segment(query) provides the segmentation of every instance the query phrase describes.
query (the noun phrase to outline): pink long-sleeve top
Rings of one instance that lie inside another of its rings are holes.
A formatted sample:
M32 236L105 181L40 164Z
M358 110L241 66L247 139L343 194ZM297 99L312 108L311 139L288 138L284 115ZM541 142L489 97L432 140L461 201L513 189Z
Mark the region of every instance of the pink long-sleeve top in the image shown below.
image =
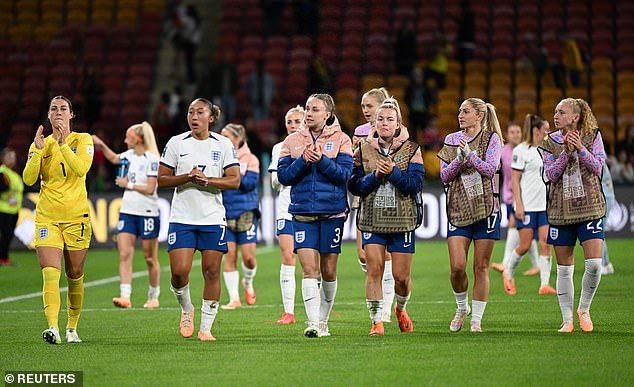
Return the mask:
M542 152L545 176L550 182L554 182L560 179L571 157L578 157L580 162L587 167L590 172L598 176L601 175L606 156L600 131L595 138L591 151L584 146L577 152L568 153L564 150L556 160L554 155L548 152ZM564 144L564 134L559 130L549 135L556 143Z
M463 165L473 166L480 174L492 180L499 167L502 148L501 140L497 133L493 133L489 142L484 160L471 149L472 151L463 163L455 159L448 164L442 160L440 161L441 167L440 176L443 183L447 184L458 176ZM476 136L466 136L463 131L458 131L447 135L444 142L449 145L459 145L460 139L464 139L468 142L472 140ZM499 211L499 201L495 199L494 211ZM498 188L494 186L494 191Z

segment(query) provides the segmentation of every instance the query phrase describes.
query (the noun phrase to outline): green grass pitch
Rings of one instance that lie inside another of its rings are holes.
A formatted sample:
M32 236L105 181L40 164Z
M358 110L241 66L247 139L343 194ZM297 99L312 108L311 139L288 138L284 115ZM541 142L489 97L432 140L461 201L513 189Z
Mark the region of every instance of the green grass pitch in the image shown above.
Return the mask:
M168 256L164 248L159 255L162 266L160 310L143 310L148 282L141 250L137 249L133 270L141 274L133 280L132 310L119 310L112 306L111 298L118 295L118 253L114 250L90 250L85 269L87 283L107 279L86 288L84 306L78 331L84 342L80 344L47 345L41 340L41 332L46 326L40 294L8 302L9 297L19 297L41 291L41 274L34 252L16 252L12 256L16 266L0 268L0 370L83 370L85 386L104 385L243 385L343 385L555 385L559 386L634 385L633 285L634 279L633 240L609 240L609 247L616 274L603 277L591 310L596 332L582 333L577 326L573 334L558 334L561 317L556 296L538 296L539 277L516 277L518 294L510 297L503 292L501 274L491 271L491 291L483 322L484 334L471 334L468 329L452 334L448 326L456 308L449 281L449 260L445 242L418 242L413 264L412 295L408 308L416 329L412 334L400 334L396 321L387 325L385 337L367 337L370 325L364 294L364 276L357 263L354 244L345 244L339 263L339 287L330 323L331 337L316 339L303 338L305 313L301 299L301 274L298 266L297 275L296 312L297 324L286 326L272 324L282 313L279 279L280 258L276 247L258 248L258 268L255 284L257 304L234 311L220 311L213 327L217 342L204 343L181 337L178 329L180 310L169 288ZM194 266L191 277L192 297L196 310L196 331L200 320L201 282L200 266ZM580 293L583 262L577 247L575 279L576 304ZM61 326L66 324L66 293L62 293ZM499 261L503 250L503 242L497 242L493 261ZM524 271L530 263L525 258L517 273ZM221 303L227 302L227 294L223 284ZM555 264L550 283L555 284ZM60 286L67 286L63 276Z

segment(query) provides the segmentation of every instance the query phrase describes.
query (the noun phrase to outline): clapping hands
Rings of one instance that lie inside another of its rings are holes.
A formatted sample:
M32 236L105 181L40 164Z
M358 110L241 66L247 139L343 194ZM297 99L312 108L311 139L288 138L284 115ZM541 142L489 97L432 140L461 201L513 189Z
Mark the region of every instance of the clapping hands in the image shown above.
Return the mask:
M197 168L197 166L194 166L190 172L189 174L189 178L191 182L195 184L200 186L207 187L209 184L208 178L206 177L202 171Z
M391 156L388 156L386 160L378 160L376 164L375 176L380 179L384 178L390 175L392 172L395 165L393 160L392 160Z
M306 146L302 155L302 157L306 163L317 163L321 160L323 152L321 146L317 146L316 144L312 144Z
M582 146L580 135L578 131L573 130L566 133L564 140L564 146L565 150L569 153L580 150Z

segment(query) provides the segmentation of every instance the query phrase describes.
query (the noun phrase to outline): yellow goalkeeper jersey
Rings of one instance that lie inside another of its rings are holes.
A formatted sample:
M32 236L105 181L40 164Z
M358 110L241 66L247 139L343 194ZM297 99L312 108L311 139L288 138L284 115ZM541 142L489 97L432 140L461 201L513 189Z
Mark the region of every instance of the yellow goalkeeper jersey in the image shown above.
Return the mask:
M45 138L45 147L40 150L35 147L35 143L31 144L26 165L23 174L24 183L30 186L36 183L38 178L41 178L41 186L39 199L36 208L36 222L40 223L53 222L60 223L81 221L89 218L89 208L86 185L86 175L91 166L94 152L93 142L90 134L71 132L68 136L64 145L60 146L51 134Z

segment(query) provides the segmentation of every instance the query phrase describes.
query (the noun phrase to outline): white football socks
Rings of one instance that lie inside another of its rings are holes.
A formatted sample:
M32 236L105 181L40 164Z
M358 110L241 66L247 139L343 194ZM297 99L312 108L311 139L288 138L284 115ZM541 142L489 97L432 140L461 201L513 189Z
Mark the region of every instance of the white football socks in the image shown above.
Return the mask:
M582 280L582 287L578 310L582 312L588 312L601 278L601 264L602 258L591 258L585 260L585 269Z
M282 264L280 271L280 285L282 297L283 304L285 313L294 314L294 305L296 288L295 271L295 266L286 265Z
M505 274L510 278L514 278L515 272L521 261L522 257L518 254L517 253L515 249L513 249L511 253L511 255L506 266Z
M311 323L318 323L319 321L320 305L321 301L320 290L318 284L317 279L311 278L304 278L302 281L302 292L304 303L305 308L308 320Z
M481 324L482 317L486 307L487 302L485 301L473 300L472 303L472 310L471 325L477 324Z
M551 270L552 263L551 260L551 256L546 256L540 255L538 259L538 267L540 271L540 287L543 287L549 285Z
M191 301L189 283L183 287L177 289L170 285L171 290L176 297L178 302L180 305L183 312L189 313L193 311L193 305Z
M201 317L201 323L199 329L200 332L210 332L218 311L218 307L219 305L218 301L212 300L204 300L203 298L201 312L202 312Z
M382 322L383 308L382 306L383 300L370 300L366 299L366 303L369 313L370 318L373 324L377 324L380 322Z
M558 299L562 315L564 321L573 321L574 290L574 284L573 280L574 270L574 265L566 266L557 264L557 279L556 286Z
M395 292L396 304L396 308L401 311L405 310L406 308L407 302L409 301L411 293L406 296L402 296L396 293Z
M257 266L255 266L251 269L245 266L244 262L242 262L242 266L244 282L245 287L250 291L253 290L253 280L256 274L257 270Z
M537 242L534 238L531 242L530 249L529 247L528 253L531 263L531 267L539 267L538 254L538 246Z
M515 228L509 228L507 232L507 237L505 246L504 257L502 263L506 266L508 266L511 255L511 253L519 243L519 231Z
M320 303L319 321L328 321L330 313L332 309L337 290L337 281L336 279L333 281L327 281L323 280L321 286L321 291L323 292L320 297L321 298Z
M158 299L160 294L160 286L155 287L149 286L148 291L148 299Z
M120 284L120 297L127 298L129 299L131 297L132 285L130 284Z
M392 269L392 262L393 261L389 260L385 262L384 271L382 281L383 304L382 306L383 312L387 317L391 316L391 311L392 305L394 301L395 296L394 287L394 279Z
M227 272L223 272L223 276L225 281L225 283L229 296L230 301L239 300L238 284L239 280L239 273L236 269L236 271Z
M468 309L468 291L460 292L455 292L454 290L455 301L456 299L457 308L461 310L462 311L467 311Z

